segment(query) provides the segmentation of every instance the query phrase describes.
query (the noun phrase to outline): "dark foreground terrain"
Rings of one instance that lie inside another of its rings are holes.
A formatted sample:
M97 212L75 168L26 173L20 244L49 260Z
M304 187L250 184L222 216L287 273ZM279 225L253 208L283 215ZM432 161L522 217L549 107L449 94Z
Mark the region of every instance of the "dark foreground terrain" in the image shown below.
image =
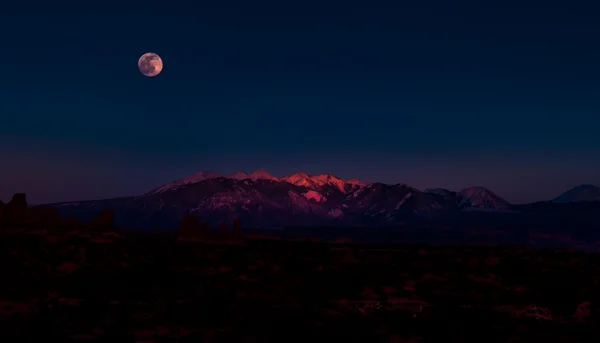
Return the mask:
M1 234L0 281L0 334L2 341L61 341L248 342L306 342L313 340L356 342L596 342L600 336L600 255L571 251L546 251L515 247L465 247L375 246L245 237L231 238L214 236L209 239L141 236L73 230L56 234L46 230L3 229Z

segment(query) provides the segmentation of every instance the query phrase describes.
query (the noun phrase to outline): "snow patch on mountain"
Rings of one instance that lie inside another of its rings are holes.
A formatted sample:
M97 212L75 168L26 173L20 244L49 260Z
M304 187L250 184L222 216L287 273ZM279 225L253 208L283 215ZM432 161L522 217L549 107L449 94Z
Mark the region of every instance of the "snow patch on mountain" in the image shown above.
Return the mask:
M412 192L408 192L399 203L395 206L395 210L398 210L405 202L405 201L413 196L413 194Z
M311 199L317 202L324 202L328 199L319 193L313 190L311 190L307 192L302 194L305 198L310 200Z
M196 212L208 208L215 210L230 210L234 208L236 204L244 204L235 193L231 192L225 192L223 193L218 193L214 194L210 197L201 202L198 206L190 211L190 213Z
M313 189L317 189L327 185L330 185L344 193L355 191L358 188L366 185L366 183L356 179L346 181L341 179L340 178L328 173L322 174L309 175L303 172L297 172L295 173L281 178L278 180L283 181L299 186L301 186Z
M288 196L290 200L289 207L295 212L300 212L307 213L311 212L312 207L311 206L308 200L303 196L294 192L290 191L289 190L288 195Z
M320 174L314 175L311 178L316 184L320 186L327 185L332 185L343 193L345 193L345 182L339 178L332 175L328 173L324 174Z
M340 209L338 208L334 208L336 209L332 209L327 212L327 216L335 218L339 218L343 217L345 213Z
M283 177L279 180L283 181L296 185L299 181L304 179L308 179L310 178L307 173L301 172L296 172L296 173L286 176Z

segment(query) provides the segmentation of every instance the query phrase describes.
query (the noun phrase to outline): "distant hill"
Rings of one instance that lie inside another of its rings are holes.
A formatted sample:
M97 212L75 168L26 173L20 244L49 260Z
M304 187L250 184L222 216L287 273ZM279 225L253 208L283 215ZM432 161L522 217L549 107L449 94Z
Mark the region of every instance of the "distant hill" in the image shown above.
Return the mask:
M588 184L584 184L573 188L567 191L559 196L552 201L558 203L582 202L587 201L600 201L600 187Z

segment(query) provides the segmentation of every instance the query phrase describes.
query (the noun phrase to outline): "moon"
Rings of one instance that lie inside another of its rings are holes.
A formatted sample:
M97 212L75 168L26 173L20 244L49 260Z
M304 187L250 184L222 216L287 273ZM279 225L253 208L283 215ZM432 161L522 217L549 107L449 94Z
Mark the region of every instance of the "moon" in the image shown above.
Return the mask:
M162 71L163 67L163 63L161 57L155 53L149 52L144 54L139 58L138 63L138 67L140 72L144 75L148 77L153 77L157 75Z

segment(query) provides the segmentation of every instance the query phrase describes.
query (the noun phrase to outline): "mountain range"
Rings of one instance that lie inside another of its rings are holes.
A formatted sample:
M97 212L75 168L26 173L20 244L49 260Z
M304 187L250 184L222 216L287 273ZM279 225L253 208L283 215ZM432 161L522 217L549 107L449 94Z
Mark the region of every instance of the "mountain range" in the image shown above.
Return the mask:
M413 221L429 221L462 222L484 217L492 224L510 218L530 223L532 218L549 225L566 218L600 218L600 206L600 188L592 185L581 185L566 192L551 201L522 205L513 205L485 187L471 187L456 192L445 189L428 189L421 191L405 184L366 183L356 179L344 180L328 173L311 175L301 172L282 177L275 177L263 169L250 173L239 171L226 176L212 171L202 171L156 188L143 195L121 198L51 204L59 208L63 215L71 215L83 220L88 220L103 209L113 209L118 225L135 228L156 227L176 227L184 215L191 214L213 223L240 218L247 226L259 228L280 228L292 226L350 226L371 227L394 226Z

